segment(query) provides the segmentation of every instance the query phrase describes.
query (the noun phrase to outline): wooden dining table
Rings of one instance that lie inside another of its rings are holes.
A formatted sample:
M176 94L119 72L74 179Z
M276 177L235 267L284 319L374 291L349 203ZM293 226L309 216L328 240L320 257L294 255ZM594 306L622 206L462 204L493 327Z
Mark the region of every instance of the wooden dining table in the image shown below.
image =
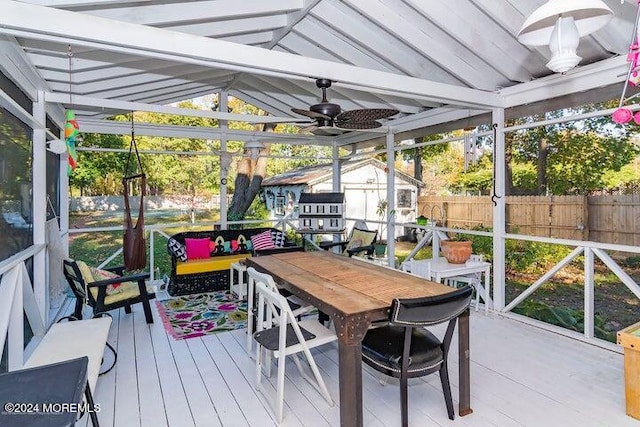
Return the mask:
M394 298L412 298L439 295L454 291L451 287L392 269L324 251L312 252L293 252L248 258L247 265L272 276L278 285L313 305L332 318L338 338L339 365L340 417L342 426L363 426L362 383L362 351L361 342L372 322L388 319L391 304ZM459 356L459 415L463 416L472 412L470 403L469 309L459 317L458 328Z

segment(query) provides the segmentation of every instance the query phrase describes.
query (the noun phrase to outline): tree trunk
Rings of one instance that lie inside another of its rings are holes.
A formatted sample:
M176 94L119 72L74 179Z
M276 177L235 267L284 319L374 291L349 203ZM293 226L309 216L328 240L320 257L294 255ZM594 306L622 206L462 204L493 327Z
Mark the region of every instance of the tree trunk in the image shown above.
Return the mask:
M537 195L546 195L547 191L547 168L548 146L548 142L547 138L541 138L538 143L537 175Z
M414 178L422 183L423 176L422 178L423 173L422 154L422 147L414 149L414 159L413 157L414 165ZM422 142L422 138L415 138L414 141L417 144ZM421 188L419 185L417 188L417 195L420 196Z
M268 158L267 157L270 151L270 144L265 144L265 149L261 150L260 155L256 160L252 159L249 153L245 152L243 158L238 161L238 167L234 190L233 197L228 210L228 221L238 221L244 219L247 211L261 188L261 183L265 175Z
M512 139L505 136L505 196L512 195L513 189L513 182L512 159ZM499 160L494 159L494 162ZM495 167L494 172L495 174ZM495 151L494 154L495 157Z

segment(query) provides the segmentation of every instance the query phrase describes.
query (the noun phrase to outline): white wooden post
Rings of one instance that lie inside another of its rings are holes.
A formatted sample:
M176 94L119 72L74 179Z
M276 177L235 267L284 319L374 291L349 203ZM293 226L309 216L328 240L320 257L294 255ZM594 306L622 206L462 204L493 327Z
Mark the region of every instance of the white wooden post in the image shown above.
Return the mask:
M60 229L64 238L62 239L64 252L67 257L69 256L69 224L70 202L70 193L69 178L67 174L68 162L68 154L66 151L60 156L59 169L59 202L60 204L59 209ZM60 138L64 140L64 124L63 122Z
M334 141L333 145L332 160L332 192L341 192L341 169L339 157L339 148L338 143ZM335 234L333 236L333 241L336 242L342 240L342 236Z
M394 162L395 158L394 143L394 135L391 129L389 129L386 135L387 175L387 208L385 220L387 224L387 255L389 267L395 267L395 219L390 213L395 211L395 171Z
M227 203L227 182L228 176L226 167L222 167L226 159L223 158L224 154L221 154L220 159L221 170L220 173L220 228L224 230L228 228L227 221L227 212L228 208ZM228 110L228 92L224 90L219 92L219 111L226 113ZM220 149L221 153L227 152L227 135L223 132L220 136ZM228 125L226 120L219 120L219 127L222 129L227 129Z
M584 247L584 274L585 278L584 289L584 337L591 340L594 336L594 315L595 311L594 300L594 254L592 249L588 247Z
M33 130L33 136L32 151L33 155L32 170L32 209L33 241L35 245L46 243L46 187L46 104L44 91L37 91L37 99L33 104L33 115L37 124ZM49 299L46 272L46 251L40 251L33 256L33 273L34 293L38 304L41 317L46 323L49 311Z
M494 310L499 311L505 307L505 237L506 223L505 176L505 151L504 122L504 109L500 108L496 108L492 110L492 122L495 127L494 154L494 189L495 193L493 199L494 204L493 213L493 293Z

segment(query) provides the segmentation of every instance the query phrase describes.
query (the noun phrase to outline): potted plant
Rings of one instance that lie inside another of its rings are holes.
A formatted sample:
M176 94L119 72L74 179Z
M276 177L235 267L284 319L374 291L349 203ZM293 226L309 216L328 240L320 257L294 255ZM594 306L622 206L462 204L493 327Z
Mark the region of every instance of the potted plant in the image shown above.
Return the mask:
M388 225L395 215L395 210L388 211L388 202L384 199L379 199L376 211L376 213L378 216L378 229L377 240L374 244L375 256L383 256L385 255L387 243L385 239L385 234Z
M470 240L462 234L459 233L449 240L442 240L440 243L440 247L442 254L450 264L464 264L470 257L472 253L472 240Z

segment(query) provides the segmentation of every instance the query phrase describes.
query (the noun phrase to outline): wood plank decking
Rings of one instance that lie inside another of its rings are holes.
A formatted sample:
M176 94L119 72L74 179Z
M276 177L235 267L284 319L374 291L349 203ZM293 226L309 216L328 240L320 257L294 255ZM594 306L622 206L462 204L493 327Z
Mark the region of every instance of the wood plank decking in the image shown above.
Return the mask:
M495 315L471 313L472 402L473 414L448 421L438 375L410 381L409 396L410 425L423 427L438 426L543 426L547 427L590 426L639 426L640 422L625 415L622 355ZM118 348L118 362L113 370L99 378L95 398L101 405L100 426L167 426L171 427L194 426L275 426L274 416L260 394L253 390L254 365L245 350L245 334L244 330L179 341L167 336L153 304L155 324L147 326L141 307L136 306L129 316L122 310L114 311L110 340ZM288 362L284 426L339 426L339 407L329 406L311 386L301 379L293 364ZM363 375L365 426L396 426L400 424L398 386L394 383L382 384L370 370ZM337 347L329 347L314 353L334 400L338 402L338 384ZM454 400L457 409L457 343L453 342L450 369ZM87 426L85 416L78 425Z

